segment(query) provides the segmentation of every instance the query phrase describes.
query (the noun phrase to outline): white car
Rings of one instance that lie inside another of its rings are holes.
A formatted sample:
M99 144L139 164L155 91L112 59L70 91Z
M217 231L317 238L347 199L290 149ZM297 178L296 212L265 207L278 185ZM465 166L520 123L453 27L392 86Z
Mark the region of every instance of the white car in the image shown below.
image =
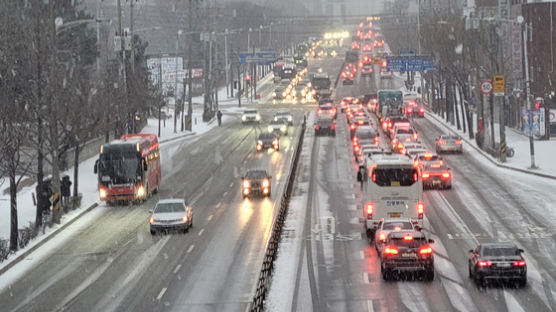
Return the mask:
M416 230L415 226L410 218L392 218L386 219L380 221L377 228L374 239L374 244L377 251L381 250L383 244L388 236L389 233L395 231L407 231L407 230L411 231Z
M289 134L288 133L288 123L282 119L278 119L278 120L274 121L276 120L271 121L268 126L268 132L271 133L279 133L285 135Z
M153 236L159 231L177 230L187 232L193 225L193 213L189 205L182 199L164 199L159 201L151 212L151 215L149 219L150 228L150 232Z
M280 112L276 113L273 120L276 121L282 120L283 121L287 122L289 126L293 125L293 117L292 113L288 112Z
M405 150L405 154L409 156L413 159L417 154L426 153L427 151L426 149L422 148L410 148Z
M243 124L244 124L252 122L259 124L261 120L261 116L258 112L257 110L245 110L242 115L241 119Z

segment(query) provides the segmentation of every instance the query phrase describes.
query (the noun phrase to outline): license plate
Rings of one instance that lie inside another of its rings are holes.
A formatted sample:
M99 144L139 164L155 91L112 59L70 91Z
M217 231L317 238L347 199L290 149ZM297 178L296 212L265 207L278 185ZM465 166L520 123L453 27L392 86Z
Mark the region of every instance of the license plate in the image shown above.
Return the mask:
M402 253L402 257L407 258L412 258L416 256L416 254L414 253Z
M397 212L393 213L390 213L388 214L390 218L397 218L401 217L401 213Z
M497 266L498 267L506 268L511 266L511 264L509 263L498 263Z
M388 207L397 206L405 206L405 202L402 200L387 200L386 202L386 206ZM394 183L393 181L392 183Z

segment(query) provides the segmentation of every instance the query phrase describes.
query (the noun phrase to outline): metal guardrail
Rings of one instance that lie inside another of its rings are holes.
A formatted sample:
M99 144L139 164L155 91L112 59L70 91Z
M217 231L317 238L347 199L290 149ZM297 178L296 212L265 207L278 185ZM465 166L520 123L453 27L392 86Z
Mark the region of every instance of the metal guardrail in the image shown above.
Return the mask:
M292 156L293 160L292 160L286 186L281 199L279 211L277 217L274 222L271 236L268 242L264 258L258 280L256 286L256 290L251 303L250 311L263 311L266 298L269 288L270 281L274 267L274 261L276 260L278 248L281 238L282 230L285 223L294 184L303 142L304 135L306 128L306 118L304 118L296 149Z

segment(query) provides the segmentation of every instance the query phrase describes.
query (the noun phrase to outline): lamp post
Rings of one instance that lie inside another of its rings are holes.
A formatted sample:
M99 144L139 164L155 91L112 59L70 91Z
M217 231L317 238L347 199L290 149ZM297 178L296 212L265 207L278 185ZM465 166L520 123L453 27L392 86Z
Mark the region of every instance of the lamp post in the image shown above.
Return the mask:
M175 69L174 90L174 133L177 133L177 117L178 99L178 95L177 97L178 91L177 87L178 85L177 81L178 71L178 58L179 42L179 38L183 32L180 28L177 33L176 39L175 64Z
M527 42L528 40L528 26L525 22L523 16L517 16L517 22L522 26L523 30L523 38L524 60L525 72L526 94L527 108L528 114L532 110L530 84L528 60ZM530 169L536 169L534 151L534 142L532 130L530 127L529 132L530 154L531 165ZM531 123L531 120L528 121Z

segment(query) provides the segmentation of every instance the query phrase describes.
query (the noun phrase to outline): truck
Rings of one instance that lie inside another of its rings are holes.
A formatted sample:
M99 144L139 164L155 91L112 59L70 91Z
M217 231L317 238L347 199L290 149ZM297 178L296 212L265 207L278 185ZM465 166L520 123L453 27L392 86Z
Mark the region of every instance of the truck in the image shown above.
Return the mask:
M381 120L385 117L392 115L397 115L402 113L403 97L403 92L399 90L378 90L378 106L376 107L376 111L377 117Z

